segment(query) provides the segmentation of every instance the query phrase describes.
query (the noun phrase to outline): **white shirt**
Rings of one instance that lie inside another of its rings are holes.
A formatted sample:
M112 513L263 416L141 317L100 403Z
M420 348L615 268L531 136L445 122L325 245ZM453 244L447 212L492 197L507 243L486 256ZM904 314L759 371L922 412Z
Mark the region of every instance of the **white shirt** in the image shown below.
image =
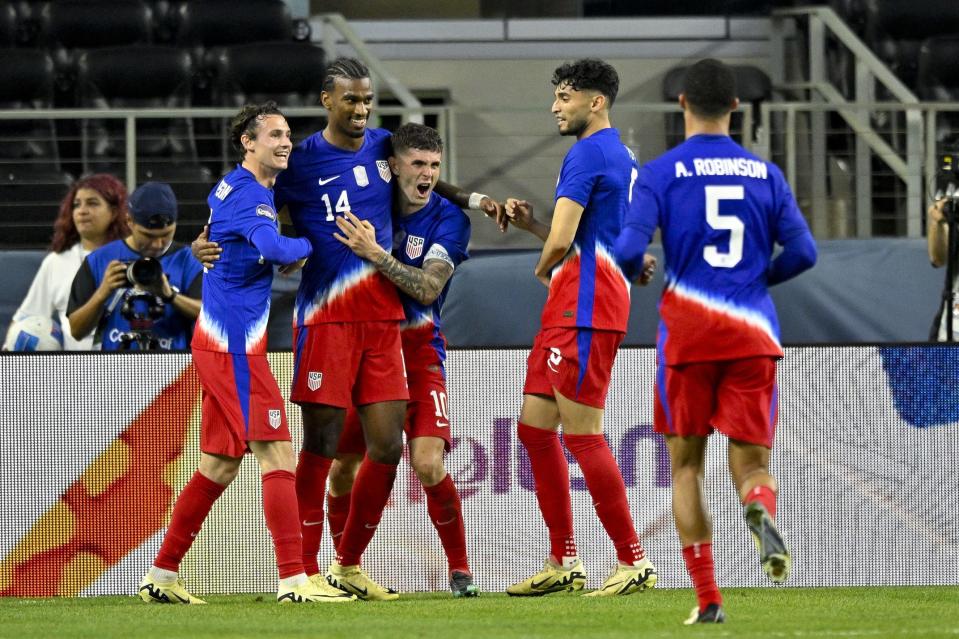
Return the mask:
M26 296L21 305L13 316L13 321L17 321L23 317L34 315L49 317L55 312L63 333L65 351L93 350L93 332L79 342L72 337L66 313L73 280L89 251L82 248L81 243L77 243L61 253L50 253L45 256Z

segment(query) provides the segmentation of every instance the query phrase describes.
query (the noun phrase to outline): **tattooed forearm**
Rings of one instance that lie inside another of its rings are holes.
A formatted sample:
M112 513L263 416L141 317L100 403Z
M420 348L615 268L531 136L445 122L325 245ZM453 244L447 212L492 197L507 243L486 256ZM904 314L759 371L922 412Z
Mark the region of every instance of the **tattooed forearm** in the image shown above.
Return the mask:
M403 292L423 304L431 304L439 295L454 270L446 263L440 260L428 260L422 269L410 266L402 263L390 254L385 252L374 263L377 269L381 272Z

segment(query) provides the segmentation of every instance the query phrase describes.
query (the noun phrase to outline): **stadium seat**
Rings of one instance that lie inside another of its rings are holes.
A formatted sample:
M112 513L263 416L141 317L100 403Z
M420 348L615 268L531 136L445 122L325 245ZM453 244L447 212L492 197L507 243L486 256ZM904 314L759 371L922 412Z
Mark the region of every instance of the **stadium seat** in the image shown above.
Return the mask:
M246 104L274 100L282 107L316 107L319 102L325 66L324 52L320 47L308 43L292 42L264 42L212 49L207 54L204 65L213 79L214 105L237 107ZM291 118L289 122L297 138L302 138L325 125L325 115L321 113L317 117Z
M17 35L18 26L17 13L12 4L2 4L0 7L0 47L6 48L15 46L18 40Z
M37 108L51 108L53 104L54 82L54 67L52 59L45 51L34 49L5 49L0 54L5 63L0 66L0 110L27 110ZM53 121L45 119L30 120L0 120L0 169L10 165L17 166L28 165L54 171L60 171L59 158Z
M185 108L191 106L193 67L189 53L183 49L146 45L89 50L83 53L77 61L78 85L78 103L85 108ZM204 220L209 212L204 199L214 181L211 171L198 162L191 118L152 118L137 120L137 165L138 183L150 179L171 182L180 198L185 190L193 194L182 205L180 209ZM85 172L110 172L121 176L125 174L125 120L100 119L85 121L80 129Z
M54 0L43 7L40 16L41 41L49 48L84 49L148 43L152 42L152 12L142 0Z
M736 77L737 91L741 103L749 103L753 108L753 129L749 135L755 136L759 121L759 105L772 97L772 83L767 74L756 67L740 65L731 67ZM686 67L676 67L668 71L663 81L663 99L668 102L676 102L682 90ZM666 121L667 148L671 148L683 140L683 122L681 114L667 114ZM733 138L740 142L742 141L742 112L735 112L732 117L731 128Z
M911 0L874 0L867 4L866 42L904 83L915 88L917 83L921 43L928 38L941 35L948 35L959 32L959 15L954 0L925 0L918 2Z
M206 48L275 40L290 40L292 36L292 23L290 10L287 4L281 0L244 0L241 12L234 0L205 0L196 2L181 2L175 10L176 41L181 46Z
M48 244L52 235L52 225L58 213L59 204L73 178L62 171L27 165L23 166L4 165L0 170L0 245L3 249L22 248L42 248Z

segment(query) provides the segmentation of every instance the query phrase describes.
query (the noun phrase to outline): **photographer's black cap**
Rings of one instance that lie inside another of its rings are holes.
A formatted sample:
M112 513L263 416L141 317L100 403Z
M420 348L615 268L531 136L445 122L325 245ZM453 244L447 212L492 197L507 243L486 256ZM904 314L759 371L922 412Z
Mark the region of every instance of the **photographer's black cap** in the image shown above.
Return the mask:
M130 196L128 205L130 213L135 223L144 227L152 229L164 228L176 222L178 213L177 201L172 189L168 184L159 182L147 182L136 189Z

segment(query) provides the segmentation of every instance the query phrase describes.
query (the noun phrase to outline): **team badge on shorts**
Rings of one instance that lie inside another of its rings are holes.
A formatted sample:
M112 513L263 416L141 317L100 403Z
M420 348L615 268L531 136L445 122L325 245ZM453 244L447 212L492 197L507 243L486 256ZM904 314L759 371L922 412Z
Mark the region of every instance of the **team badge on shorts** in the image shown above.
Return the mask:
M274 429L277 429L281 426L282 422L281 410L277 409L270 409L268 412L269 425Z
M357 185L361 187L366 187L369 183L368 176L364 166L359 165L353 167L353 171L355 179Z
M310 391L315 391L319 389L322 383L323 373L321 372L316 372L310 371L308 375L307 385Z
M410 235L407 240L406 247L406 254L411 259L415 259L421 256L423 252L424 238L416 236Z
M550 350L551 354L548 358L547 364L551 371L555 373L559 372L556 367L562 362L562 355L560 349L551 346Z
M389 183L391 180L392 174L387 160L377 160L376 165L380 176L385 182Z

